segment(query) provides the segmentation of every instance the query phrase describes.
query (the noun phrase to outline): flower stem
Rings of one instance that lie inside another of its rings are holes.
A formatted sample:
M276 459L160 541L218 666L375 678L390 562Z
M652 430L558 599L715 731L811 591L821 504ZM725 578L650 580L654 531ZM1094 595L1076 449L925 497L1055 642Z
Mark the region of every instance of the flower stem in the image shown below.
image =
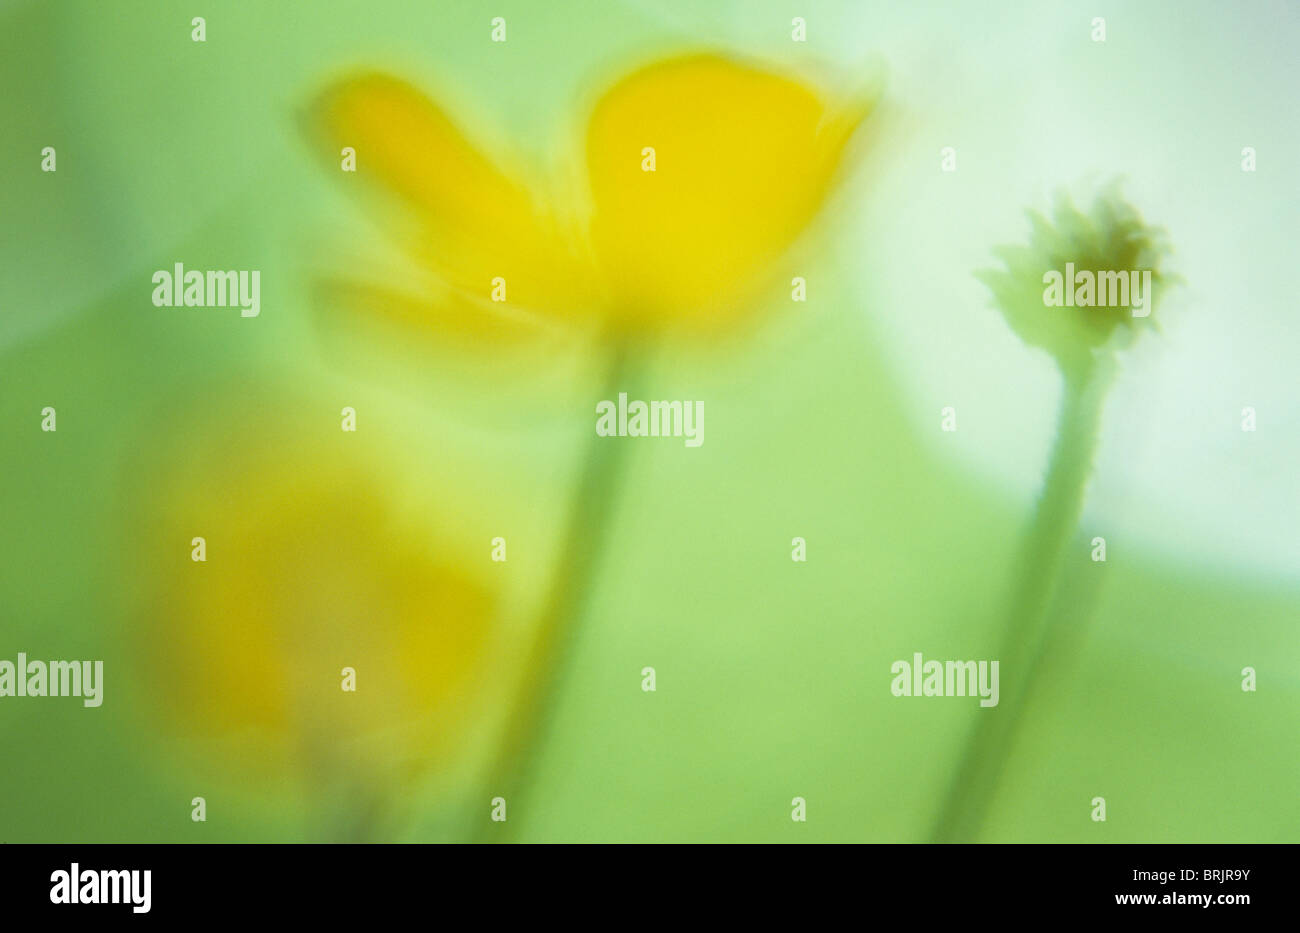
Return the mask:
M534 760L553 706L551 697L562 676L590 594L625 466L625 444L617 438L604 438L590 430L574 500L560 546L560 560L541 613L535 637L522 667L523 679L499 746L501 750L488 776L496 788L490 796L504 796L511 812L524 816L521 804L530 785L525 774ZM605 341L612 349L599 399L614 399L620 391L629 391L635 350L630 339L618 334ZM473 835L483 841L502 841L515 825L508 818L505 825L486 823ZM482 807L483 818L486 822L489 797L473 803Z
M1080 375L1066 374L1059 427L1041 497L1024 542L1019 575L1013 591L1006 641L998 658L1002 686L999 706L978 710L976 726L968 738L958 768L932 830L931 839L936 842L975 841L983 825L1043 657L1062 632L1053 626L1049 612L1067 547L1075 535L1096 450L1100 421L1112 373L1111 361L1104 359Z

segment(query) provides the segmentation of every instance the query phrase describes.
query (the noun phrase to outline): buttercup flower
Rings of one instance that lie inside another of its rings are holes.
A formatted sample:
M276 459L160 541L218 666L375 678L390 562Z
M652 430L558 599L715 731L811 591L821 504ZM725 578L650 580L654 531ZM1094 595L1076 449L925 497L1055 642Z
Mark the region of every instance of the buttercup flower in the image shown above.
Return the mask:
M450 290L443 300L423 303L426 326L445 326L440 317L491 312L493 280L505 283L507 304L560 320L594 316L616 333L660 328L710 331L735 320L775 259L800 234L820 208L842 161L848 139L872 106L870 94L837 101L788 76L709 53L653 62L618 81L598 99L589 117L582 149L587 189L559 195L481 151L437 104L413 86L389 74L367 73L342 80L321 94L309 111L310 124L335 153L349 146L357 152L358 174L374 180L415 210L419 233L401 237L405 247Z
M333 283L361 312L441 334L491 328L499 335L517 308L538 321L593 324L608 352L603 398L631 389L638 346L660 332L712 335L739 324L785 252L820 210L841 167L850 137L872 108L875 94L863 91L835 98L790 75L703 52L655 61L614 83L591 108L580 153L568 167L587 183L557 189L530 178L505 154L486 155L429 97L399 78L372 72L347 78L324 90L309 110L307 122L332 156L348 147L355 151L359 171L413 210L414 228L395 220L385 225L441 290L434 300L351 283ZM539 724L546 691L582 608L604 540L604 524L615 493L625 446L591 435L560 553L566 556L541 611L523 682L492 779L497 787L517 787Z
M393 471L353 453L357 445L330 444L306 432L240 425L175 456L138 511L148 551L140 555L148 584L142 595L142 668L156 707L169 728L207 748L203 768L273 782L280 776L312 797L342 798L359 809L346 833L373 832L386 805L410 779L453 768L451 759L477 714L497 604L492 590L467 570L459 549L446 547L414 518L389 482Z

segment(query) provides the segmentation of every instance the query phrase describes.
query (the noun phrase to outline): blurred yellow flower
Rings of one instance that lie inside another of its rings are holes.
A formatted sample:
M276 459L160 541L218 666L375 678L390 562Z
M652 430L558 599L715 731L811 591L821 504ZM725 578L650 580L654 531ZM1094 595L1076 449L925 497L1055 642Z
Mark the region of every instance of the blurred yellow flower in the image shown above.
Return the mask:
M836 100L789 76L710 53L667 58L635 70L604 91L591 108L582 147L566 166L578 183L552 188L518 167L527 160L487 154L426 94L395 76L372 72L354 75L324 89L305 114L310 132L324 153L355 153L358 180L367 179L394 196L406 213L380 217L382 227L413 259L422 280L415 290L434 289L434 298L413 295L402 281L365 284L355 271L326 279L326 302L363 309L357 320L384 320L415 333L465 335L498 351L520 321L594 325L609 347L607 391L620 391L633 372L631 344L648 333L714 334L739 322L785 252L820 210L843 162L848 141L875 101L867 91ZM560 648L575 626L616 482L618 450L607 445L584 458L573 511L559 551L565 556L544 601L495 760L485 772L496 787L516 788L562 658Z
M380 797L397 782L444 764L476 716L497 609L494 593L466 570L461 549L440 544L390 482L393 471L353 453L358 447L296 432L241 426L229 432L210 424L206 437L171 462L161 481L150 488L142 538L148 543L143 642L151 692L174 729L216 743L235 775L290 774L308 786L348 785ZM352 669L356 690L345 690L345 669Z
M504 282L509 305L558 319L593 316L616 333L660 328L708 332L734 321L777 257L795 240L823 204L851 136L873 105L870 93L837 102L793 78L710 53L659 60L624 77L597 99L587 124L584 150L587 192L558 198L498 164L474 145L441 108L415 87L395 77L371 72L340 81L321 94L309 111L310 125L336 152L351 146L357 153L359 174L373 179L415 209L420 233L402 241L452 291L440 308L445 319L466 311L492 311L492 282ZM404 307L386 293L373 303L374 312L432 321L432 307L415 301Z

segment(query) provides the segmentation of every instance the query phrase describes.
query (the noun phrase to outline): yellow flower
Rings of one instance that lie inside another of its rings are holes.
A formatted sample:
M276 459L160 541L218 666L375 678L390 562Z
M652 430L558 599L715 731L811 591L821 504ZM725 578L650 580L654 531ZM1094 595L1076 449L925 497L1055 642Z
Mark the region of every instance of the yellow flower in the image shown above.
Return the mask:
M156 706L173 728L219 747L235 777L287 774L309 786L344 783L381 797L395 782L445 764L477 716L496 613L495 594L468 571L462 550L441 543L399 493L391 469L356 454L357 444L328 443L306 432L242 426L229 431L209 422L200 441L173 460L142 506L145 592L143 665ZM354 673L356 690L344 690L346 667Z
M377 72L355 75L326 88L307 111L308 123L323 152L355 151L357 178L379 184L405 211L380 217L384 229L416 263L423 287L438 291L434 300L412 295L404 282L359 283L355 271L327 283L326 297L334 304L345 298L365 311L357 320L380 319L425 334L491 335L495 351L520 321L594 325L608 343L611 392L624 388L632 342L645 332L715 333L737 322L779 259L819 211L843 161L850 137L870 109L868 94L835 101L792 77L709 53L660 60L629 74L602 93L590 111L580 155L568 160L569 176L584 181L557 189L519 167L529 160L483 152L438 104L404 80ZM515 786L561 660L559 648L574 627L596 544L617 473L614 456L602 451L587 458L561 552L566 556L540 614L517 689L512 691L503 739L485 773L495 788Z
M708 332L733 321L779 257L819 211L841 164L850 136L871 108L869 94L836 101L793 77L709 53L663 59L633 72L609 88L596 102L587 123L584 147L586 192L558 197L478 149L439 106L408 82L374 72L342 80L322 93L309 112L312 127L336 153L349 146L357 152L358 174L375 180L416 211L419 230L401 241L451 292L443 303L443 319L494 310L489 297L493 279L505 280L509 304L555 319L596 318L618 333L656 328ZM372 304L375 312L434 322L417 300L404 305L388 293Z

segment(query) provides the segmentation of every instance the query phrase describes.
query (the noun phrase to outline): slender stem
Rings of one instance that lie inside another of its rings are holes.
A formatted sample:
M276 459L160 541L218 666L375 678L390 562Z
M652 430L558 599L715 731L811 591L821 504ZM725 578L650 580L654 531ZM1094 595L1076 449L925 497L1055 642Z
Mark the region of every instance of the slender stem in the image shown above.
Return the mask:
M309 824L317 841L325 843L369 843L380 841L392 824L388 818L393 811L391 787L386 788L371 777L361 775L352 770L346 758L340 756L326 730L306 717L301 717L301 747L304 758L304 773L310 795L312 812L309 816Z
M1060 423L1041 497L1024 543L1016 586L1013 592L1006 640L999 656L1001 688L999 706L978 711L976 725L969 737L931 835L932 842L974 841L982 826L1040 666L1039 661L1061 632L1053 626L1049 611L1067 547L1075 534L1096 449L1100 420L1112 370L1105 360L1081 376L1065 380Z
M553 705L550 698L559 683L591 591L625 465L625 441L599 436L591 429L567 526L560 543L561 559L539 618L536 634L522 668L524 677L499 746L501 751L487 776L495 782L492 796L505 796L509 814L523 815L521 804L530 785L525 775L540 746ZM628 391L635 352L630 340L620 335L608 340L612 352L599 398L614 399L620 391ZM514 827L508 818L505 825L480 825L476 838L501 842ZM479 802L485 815L489 797Z

